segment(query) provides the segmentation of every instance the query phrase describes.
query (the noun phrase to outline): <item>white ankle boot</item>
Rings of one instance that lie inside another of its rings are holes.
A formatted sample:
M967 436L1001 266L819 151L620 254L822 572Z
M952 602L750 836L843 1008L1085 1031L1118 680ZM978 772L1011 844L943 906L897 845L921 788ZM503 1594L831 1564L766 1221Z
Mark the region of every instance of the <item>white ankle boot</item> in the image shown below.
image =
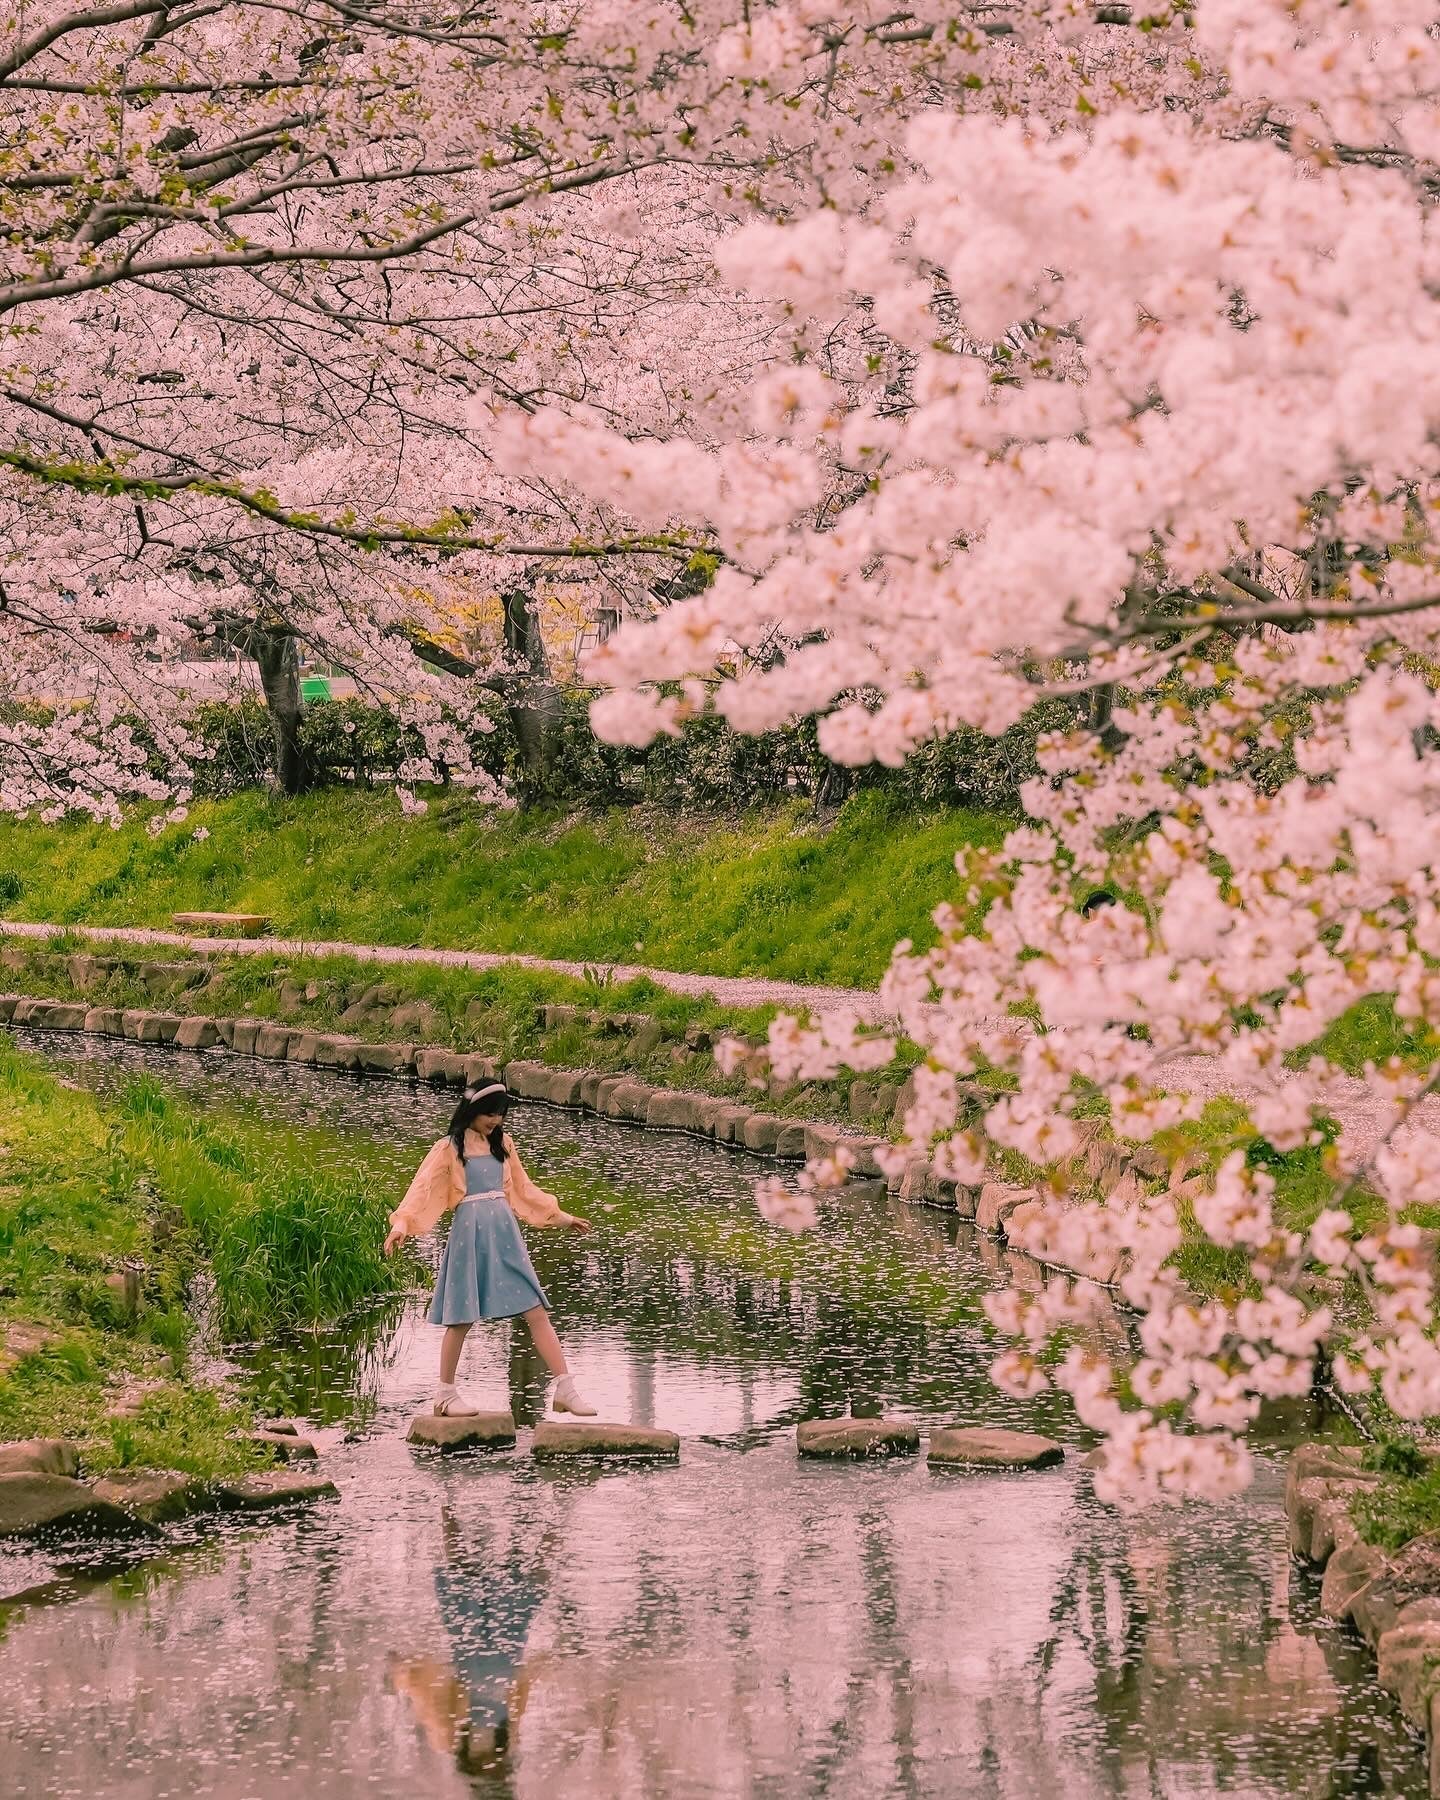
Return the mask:
M579 1417L597 1417L597 1409L578 1392L573 1377L567 1374L557 1381L552 1404L555 1413L566 1413Z
M469 1417L478 1415L480 1408L465 1394L452 1385L442 1384L437 1388L434 1403L434 1414L442 1416Z

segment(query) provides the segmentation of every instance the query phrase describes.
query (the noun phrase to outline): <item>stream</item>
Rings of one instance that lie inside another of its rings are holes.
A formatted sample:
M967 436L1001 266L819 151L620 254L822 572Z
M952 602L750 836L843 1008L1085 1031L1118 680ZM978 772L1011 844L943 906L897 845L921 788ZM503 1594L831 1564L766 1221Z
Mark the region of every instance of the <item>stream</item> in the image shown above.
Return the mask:
M158 1554L117 1568L0 1551L0 1794L128 1800L270 1800L274 1796L585 1796L587 1800L983 1800L1425 1795L1424 1753L1379 1687L1365 1647L1318 1612L1318 1582L1289 1560L1281 1501L1287 1437L1261 1439L1259 1480L1241 1502L1125 1518L1095 1502L1081 1459L1090 1442L1059 1396L1021 1403L995 1392L985 1373L997 1347L978 1298L1008 1274L1004 1251L951 1216L862 1195L828 1204L820 1232L777 1257L751 1196L762 1161L704 1142L517 1104L510 1123L533 1175L595 1221L591 1237L532 1233L530 1246L574 1370L602 1416L674 1428L683 1440L679 1467L542 1469L516 1452L443 1460L407 1448L404 1429L433 1393L438 1334L422 1320L429 1291L371 1310L334 1330L224 1349L238 1380L268 1409L308 1420L342 1499L280 1523L177 1528ZM394 1192L447 1120L453 1095L282 1065L18 1031L69 1080L103 1091L146 1069L197 1103L328 1128ZM1039 1429L1067 1443L1064 1467L1027 1475L930 1473L921 1457L872 1466L801 1463L793 1441L801 1417L883 1411L920 1420ZM537 1418L546 1388L522 1329L494 1323L471 1333L460 1380L483 1404L511 1404L522 1427Z

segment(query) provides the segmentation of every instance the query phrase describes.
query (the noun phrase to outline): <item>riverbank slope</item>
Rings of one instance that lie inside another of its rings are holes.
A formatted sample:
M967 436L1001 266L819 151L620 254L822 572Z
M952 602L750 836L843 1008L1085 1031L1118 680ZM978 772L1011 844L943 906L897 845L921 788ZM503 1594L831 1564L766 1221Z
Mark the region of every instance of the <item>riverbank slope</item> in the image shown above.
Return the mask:
M423 817L403 819L393 794L328 791L290 801L254 792L193 806L184 820L152 834L145 816L130 817L120 830L76 819L55 827L0 817L0 915L14 919L166 927L177 910L265 913L278 936L533 954L581 961L639 963L700 973L861 986L876 985L899 938L933 942L930 911L954 892L953 856L965 842L999 842L1008 826L997 817L953 808L918 815L874 794L858 795L823 825L801 803L731 819L703 818L639 808L594 814L486 811L464 796L436 797Z

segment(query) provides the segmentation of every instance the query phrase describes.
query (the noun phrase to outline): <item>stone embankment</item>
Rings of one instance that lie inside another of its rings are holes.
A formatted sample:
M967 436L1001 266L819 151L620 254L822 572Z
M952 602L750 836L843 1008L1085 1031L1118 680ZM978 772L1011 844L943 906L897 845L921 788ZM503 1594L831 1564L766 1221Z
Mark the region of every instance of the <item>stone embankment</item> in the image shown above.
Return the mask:
M1286 1505L1292 1554L1323 1570L1321 1609L1333 1619L1348 1621L1376 1654L1380 1684L1395 1695L1408 1722L1429 1739L1429 1792L1440 1798L1440 1534L1417 1536L1391 1556L1363 1539L1351 1511L1357 1495L1378 1485L1384 1477L1363 1467L1361 1448L1315 1444L1303 1446L1292 1455L1287 1478Z
M422 1041L426 1028L439 1023L424 1002L401 1004L383 1016L387 1029L414 1031L414 1039L398 1042L252 1018L221 1017L170 1010L110 1007L19 995L0 995L0 1023L120 1038L142 1044L233 1054L356 1075L381 1076L457 1088L499 1078L519 1098L655 1129L699 1134L718 1143L784 1162L818 1160L845 1151L854 1178L863 1183L884 1181L876 1154L890 1139L854 1130L829 1121L798 1119L732 1098L653 1083L631 1073L561 1068L531 1059L501 1059ZM905 1202L949 1209L1046 1267L1115 1287L1125 1272L1123 1254L1079 1267L1058 1246L1054 1199L1043 1203L1037 1191L1002 1177L967 1185L942 1177L925 1158L915 1157L885 1185ZM1168 1173L1173 1191L1186 1194L1181 1175L1147 1148L1130 1151L1110 1137L1102 1120L1084 1122L1081 1147L1067 1173L1076 1196L1104 1196L1120 1206L1137 1199ZM908 1095L897 1083L853 1082L850 1089L851 1115L883 1122L903 1113ZM574 1006L548 1005L540 1009L543 1031L562 1031L579 1016ZM624 1020L640 1053L660 1030L657 1022L638 1015ZM694 1028L687 1035L687 1056L710 1049L710 1033ZM355 1024L377 1017L375 1007L356 1004Z

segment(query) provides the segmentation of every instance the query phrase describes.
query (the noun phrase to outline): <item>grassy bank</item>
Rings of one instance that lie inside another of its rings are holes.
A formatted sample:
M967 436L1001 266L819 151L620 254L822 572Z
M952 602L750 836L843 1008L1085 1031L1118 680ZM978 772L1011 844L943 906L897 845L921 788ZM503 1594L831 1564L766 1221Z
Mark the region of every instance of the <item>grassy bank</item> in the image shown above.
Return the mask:
M202 1269L210 1268L217 1328L227 1337L333 1316L401 1278L377 1253L383 1208L354 1170L318 1165L318 1145L249 1128L242 1117L216 1122L168 1098L153 1081L139 1080L115 1103L101 1102L50 1074L41 1063L0 1043L0 1438L65 1435L84 1441L88 1466L149 1465L213 1475L252 1466L258 1453L233 1434L250 1423L248 1412L220 1390L185 1379L196 1328L187 1305Z
M876 984L898 938L934 941L928 914L941 899L955 898L954 853L964 842L999 842L1007 826L991 816L951 809L917 816L873 794L858 796L823 828L799 805L728 822L632 810L590 817L486 812L461 797L435 799L424 818L403 820L392 796L331 791L288 802L254 792L195 806L185 822L152 838L138 817L118 831L76 820L57 827L0 818L0 913L12 918L167 926L174 911L200 909L265 912L280 934L384 944L514 951L584 961L638 961L681 970L852 985Z

